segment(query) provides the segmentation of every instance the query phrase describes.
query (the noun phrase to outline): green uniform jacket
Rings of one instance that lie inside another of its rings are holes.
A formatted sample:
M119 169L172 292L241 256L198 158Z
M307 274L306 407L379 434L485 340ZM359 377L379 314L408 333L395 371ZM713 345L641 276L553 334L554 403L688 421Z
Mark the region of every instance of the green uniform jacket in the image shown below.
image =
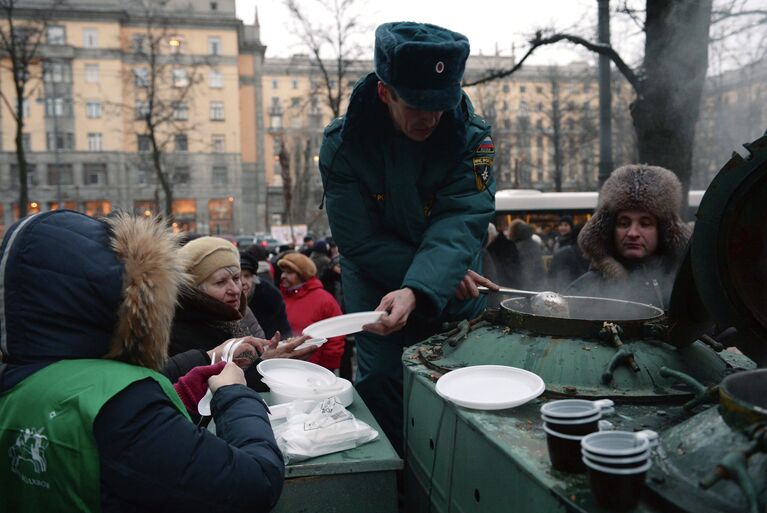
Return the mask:
M326 129L320 155L320 167L331 230L341 252L345 306L348 312L373 310L386 293L407 286L417 292L418 306L410 322L433 333L440 321L474 317L484 308L484 297L461 302L454 297L455 289L468 269L481 270L480 250L494 212L495 183L491 171L494 154L489 125L475 114L466 94L455 112L445 112L435 133L425 142L411 141L393 128L386 107L376 96L376 75L370 74L355 86L346 116L334 120ZM415 336L424 336L424 330L420 328Z

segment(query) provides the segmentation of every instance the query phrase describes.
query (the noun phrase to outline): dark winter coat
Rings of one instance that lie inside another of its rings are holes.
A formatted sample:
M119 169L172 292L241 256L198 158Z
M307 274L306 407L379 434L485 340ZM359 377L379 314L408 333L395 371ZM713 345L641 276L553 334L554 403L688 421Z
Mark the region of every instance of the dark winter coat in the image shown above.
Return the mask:
M282 339L291 337L293 333L288 320L284 301L278 289L270 282L263 280L259 280L259 283L254 285L253 293L250 298L248 304L263 330L266 339L271 339L276 332L279 331Z
M519 252L514 242L510 240L502 233L498 233L495 239L485 248L484 253L485 257L483 264L484 275L502 287L517 288L521 288L520 271L520 259Z
M553 291L561 292L567 288L570 284L589 270L590 261L582 252L577 244L568 244L553 254L549 267L548 274L548 284L546 288Z
M543 251L540 245L532 239L533 231L532 227L519 219L512 222L511 235L519 255L519 283L521 288L527 290L541 290L545 281L545 271L543 261Z
M436 131L424 142L413 142L394 128L385 105L376 97L378 78L372 73L356 84L346 115L335 120L326 128L320 154L320 166L330 227L342 257L344 299L349 312L373 310L387 292L407 287L415 291L418 303L405 331L392 335L402 341L404 335L411 344L425 333L409 333L409 329L431 323L437 326L441 320L471 318L483 310L484 298L462 301L453 297L456 288L468 269L481 270L480 252L489 221L493 218L495 184L491 170L495 148L489 137L490 126L474 113L469 99L465 95L454 111L444 112Z
M105 223L71 211L54 211L29 217L9 228L2 245L2 280L4 285L0 299L4 361L0 366L0 397L29 376L48 365L64 359L107 358L158 370L164 366L169 332L179 285L185 279L175 240L162 225L149 220L118 216ZM103 405L94 422L92 435L99 454L101 506L103 512L176 511L208 513L216 511L268 511L276 502L282 488L284 467L259 394L241 385L224 386L215 393L211 405L219 436L196 427L179 412L155 380L140 380L128 386Z

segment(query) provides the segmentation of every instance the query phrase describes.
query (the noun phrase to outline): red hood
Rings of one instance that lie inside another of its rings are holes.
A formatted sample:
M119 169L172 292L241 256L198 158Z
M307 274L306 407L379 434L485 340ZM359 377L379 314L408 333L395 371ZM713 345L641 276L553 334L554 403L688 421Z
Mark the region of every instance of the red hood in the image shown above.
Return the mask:
M315 276L295 288L288 289L280 285L280 290L284 297L295 299L302 297L309 293L310 291L323 288L321 281Z

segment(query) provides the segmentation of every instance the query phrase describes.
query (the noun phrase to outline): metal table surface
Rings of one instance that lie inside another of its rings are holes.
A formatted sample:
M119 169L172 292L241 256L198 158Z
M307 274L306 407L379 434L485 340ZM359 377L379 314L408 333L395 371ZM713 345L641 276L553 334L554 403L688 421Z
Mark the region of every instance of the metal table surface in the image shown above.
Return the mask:
M273 513L307 513L311 512L332 513L357 513L361 511L368 513L391 513L397 511L396 471L403 469L403 463L355 389L353 403L347 408L356 418L368 424L379 433L379 438L369 443L353 449L314 458L286 466L285 482L281 498L274 509ZM262 396L269 405L269 393L263 393Z

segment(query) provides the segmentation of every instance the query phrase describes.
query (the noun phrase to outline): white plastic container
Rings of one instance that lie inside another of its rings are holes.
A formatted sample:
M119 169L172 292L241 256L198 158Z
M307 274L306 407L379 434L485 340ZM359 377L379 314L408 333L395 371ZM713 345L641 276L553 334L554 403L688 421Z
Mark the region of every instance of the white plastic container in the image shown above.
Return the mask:
M344 407L348 407L353 401L353 388L351 382L342 378L338 378L338 383L341 387L335 387L327 389L304 389L297 387L282 386L278 384L271 384L267 383L270 387L271 403L277 405L301 399L316 400L320 400L335 396Z

